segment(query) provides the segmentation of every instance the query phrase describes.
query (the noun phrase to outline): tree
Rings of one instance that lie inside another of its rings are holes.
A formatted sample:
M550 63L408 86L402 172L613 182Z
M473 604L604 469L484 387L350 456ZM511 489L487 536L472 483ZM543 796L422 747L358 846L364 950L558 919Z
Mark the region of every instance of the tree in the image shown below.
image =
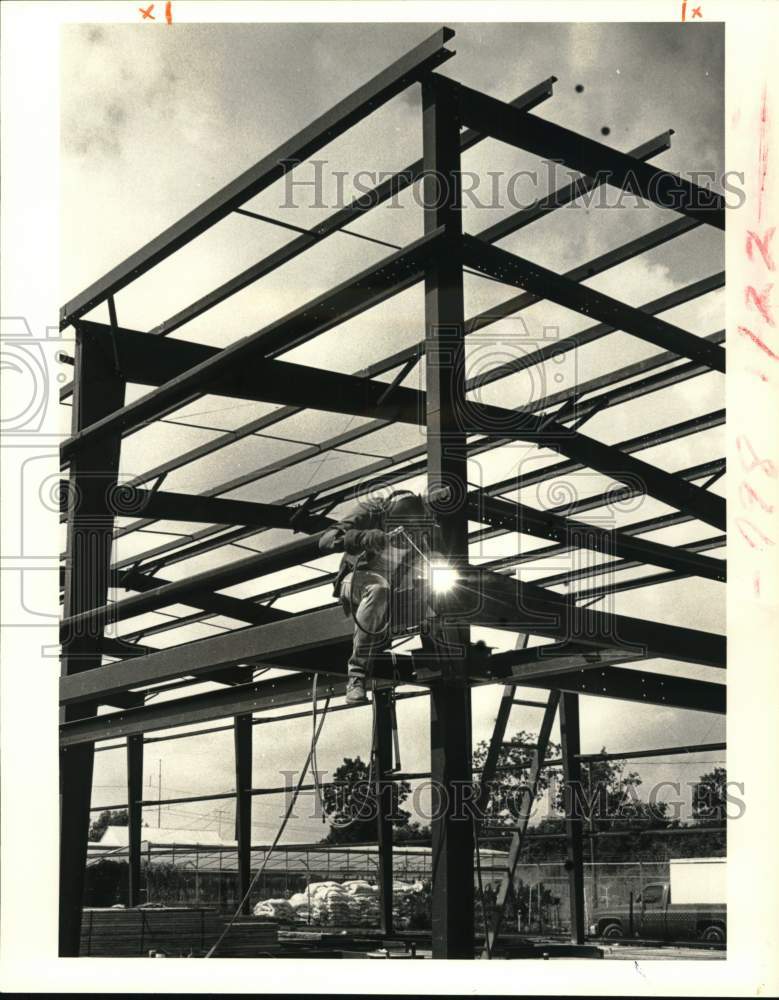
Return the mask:
M88 837L90 841L100 841L109 825L116 826L127 826L129 823L129 817L127 809L119 810L103 810L95 821L90 825Z
M699 780L693 788L692 807L693 817L697 823L709 822L724 823L726 816L726 796L727 776L726 767L716 767L710 772L700 775Z
M377 835L377 823L379 812L375 791L374 777L368 764L358 757L344 759L343 763L334 773L332 782L322 788L324 813L330 820L330 830L321 843L355 844L375 842ZM411 787L407 781L393 781L391 785L391 808L390 817L397 831L398 839L402 839L402 834L405 829L410 835L407 839L420 839L421 829L417 823L409 828L410 813L400 808L410 793Z

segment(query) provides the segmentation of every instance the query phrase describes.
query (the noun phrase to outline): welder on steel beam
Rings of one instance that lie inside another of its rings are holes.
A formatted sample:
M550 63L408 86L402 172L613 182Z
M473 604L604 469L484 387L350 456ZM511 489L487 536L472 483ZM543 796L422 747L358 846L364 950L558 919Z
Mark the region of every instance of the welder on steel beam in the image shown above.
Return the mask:
M352 513L324 533L319 542L321 552L344 552L334 586L334 592L355 622L352 651L348 664L346 700L352 704L366 701L366 682L370 676L373 657L388 645L390 636L389 621L392 596L400 587L410 587L415 576L431 577L431 558L440 582L445 587L446 570L434 553L438 548L438 530L428 503L420 495L402 489L382 498L371 498L360 502Z

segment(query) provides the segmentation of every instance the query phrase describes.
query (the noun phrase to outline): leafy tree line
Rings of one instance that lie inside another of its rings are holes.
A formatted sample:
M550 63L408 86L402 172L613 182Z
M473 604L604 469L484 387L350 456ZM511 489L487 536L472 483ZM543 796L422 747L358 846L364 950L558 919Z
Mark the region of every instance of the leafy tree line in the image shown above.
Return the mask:
M643 782L637 771L628 769L626 760L583 761L579 804L586 818L585 827L610 835L598 838L597 852L600 858L640 860L666 860L670 852L675 856L700 856L723 853L725 845L724 833L711 828L723 826L726 816L726 769L720 766L700 776L692 795L692 823L684 823L673 815L668 803L653 797L644 800L638 792ZM322 844L357 844L375 841L378 809L369 764L358 757L345 759L333 776L333 784L323 789L324 811L330 825ZM523 796L537 738L522 729L502 746L485 811L490 827L515 826L524 803ZM543 836L564 834L564 790L561 768L543 770L536 792L534 810L546 799L549 816L531 816L530 836L526 840L522 859L532 862L559 860L564 849L563 837ZM412 789L407 781L392 782L391 801L394 840L398 843L430 840L430 826L412 820L410 812L403 807ZM484 832L479 841L483 847L506 849L511 836L492 830ZM472 761L476 775L486 760L489 742L481 741L475 749ZM560 758L561 746L550 742L547 755L549 759ZM663 833L679 829L696 831L673 837Z

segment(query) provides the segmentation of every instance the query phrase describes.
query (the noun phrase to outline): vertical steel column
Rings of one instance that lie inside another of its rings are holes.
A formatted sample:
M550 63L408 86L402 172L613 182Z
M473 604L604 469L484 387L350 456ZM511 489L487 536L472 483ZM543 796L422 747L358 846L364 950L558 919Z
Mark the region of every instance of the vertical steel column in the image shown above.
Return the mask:
M142 808L140 804L142 797L143 759L143 734L138 734L127 737L127 779L128 801L128 907L137 907L140 902L141 867L141 838Z
M577 694L562 693L560 703L560 722L566 823L567 860L571 921L571 939L574 944L583 944L585 936L583 850L583 828L580 753L579 699Z
M115 487L119 463L120 439L107 438L80 450L70 462L70 471L63 615L67 617L104 605L107 599L114 516L105 514L105 501ZM60 750L60 862L59 885L59 954L63 957L78 957L94 760L94 744L84 744ZM74 433L124 405L125 382L115 368L110 346L77 329L76 334L72 428ZM102 628L86 624L71 634L62 636L61 675L66 676L101 666ZM96 715L97 705L84 703L60 709L61 724Z
M393 930L393 828L390 819L392 815L393 783L386 777L392 766L392 734L390 705L391 689L374 690L374 701L376 717L374 755L375 762L376 799L378 808L377 823L378 858L378 878L380 909L380 925L383 935L391 935Z
M235 823L238 857L238 888L239 898L243 898L249 888L251 877L251 821L252 799L251 793L252 781L252 739L253 727L251 714L235 716L234 725L236 799ZM248 898L241 909L244 914L250 913L250 902Z
M467 463L466 438L459 419L465 402L464 306L461 254L462 233L459 122L450 91L439 90L432 76L423 84L424 196L426 233L445 226L446 236L441 253L429 266L425 277L427 441L428 489L449 488L449 498L437 509L444 555L455 564L467 563ZM470 691L467 679L468 628L436 628L424 643L441 667L441 679L431 684L432 892L432 945L434 958L474 958L474 842L471 816L458 807L471 780Z

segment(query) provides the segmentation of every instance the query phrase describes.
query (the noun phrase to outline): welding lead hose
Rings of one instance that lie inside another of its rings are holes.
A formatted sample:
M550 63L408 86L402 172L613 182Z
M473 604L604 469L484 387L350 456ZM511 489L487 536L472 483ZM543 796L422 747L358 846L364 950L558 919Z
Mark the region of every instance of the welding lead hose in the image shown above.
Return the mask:
M276 847L282 835L293 810L309 768L312 757L312 750L310 749L299 778L280 826L257 872L231 918L225 926L217 940L204 957L209 959L213 956L240 914L245 903L250 897L252 891L262 875L273 851ZM329 695L325 702L318 729L315 735L314 746L319 739L330 700Z
M312 688L312 722L311 745L311 756L315 790L315 794L319 802L322 815L322 823L326 823L325 816L325 809L323 795L319 777L317 755L316 723L317 717L317 689L318 675L315 671L313 675ZM323 721L326 709L323 713L322 717Z

